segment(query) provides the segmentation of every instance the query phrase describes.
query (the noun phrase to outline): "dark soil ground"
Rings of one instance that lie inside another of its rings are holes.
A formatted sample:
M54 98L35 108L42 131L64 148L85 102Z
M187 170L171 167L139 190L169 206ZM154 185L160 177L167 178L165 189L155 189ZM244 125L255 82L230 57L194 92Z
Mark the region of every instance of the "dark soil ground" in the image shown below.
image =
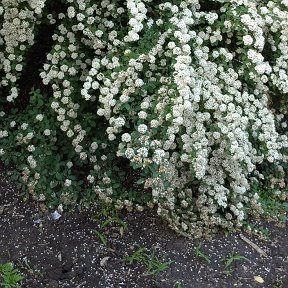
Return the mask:
M25 277L22 287L32 288L53 287L111 288L118 287L148 288L159 287L163 288L238 287L263 287L284 288L288 287L288 229L284 227L278 227L273 224L258 223L258 229L262 230L264 236L260 237L253 233L241 232L246 237L267 253L266 257L262 256L252 247L239 237L240 232L229 235L218 235L211 240L203 240L199 241L186 239L177 235L166 226L153 212L131 213L123 215L123 221L128 224L124 232L116 225L100 230L99 223L94 219L99 211L84 212L76 214L64 212L61 218L57 221L53 221L49 215L41 214L37 205L30 202L23 203L17 191L8 179L5 170L0 168L0 264L12 261ZM148 255L153 255L163 262L171 261L166 270L153 277L147 273L147 266L140 262L129 265L123 259L137 249L137 245L145 247ZM230 255L247 257L233 261L229 267L225 268ZM104 238L100 239L95 230L102 233L108 239L106 244ZM260 276L264 283L259 283L259 278L254 276ZM35 223L35 219L40 219L41 223Z

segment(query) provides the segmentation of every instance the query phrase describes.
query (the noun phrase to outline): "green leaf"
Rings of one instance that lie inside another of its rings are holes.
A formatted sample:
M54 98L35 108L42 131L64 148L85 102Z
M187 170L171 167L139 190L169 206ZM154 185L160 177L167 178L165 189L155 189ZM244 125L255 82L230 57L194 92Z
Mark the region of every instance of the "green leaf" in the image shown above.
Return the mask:
M92 230L97 236L104 245L106 246L107 242L107 237L103 234L100 232L96 230Z

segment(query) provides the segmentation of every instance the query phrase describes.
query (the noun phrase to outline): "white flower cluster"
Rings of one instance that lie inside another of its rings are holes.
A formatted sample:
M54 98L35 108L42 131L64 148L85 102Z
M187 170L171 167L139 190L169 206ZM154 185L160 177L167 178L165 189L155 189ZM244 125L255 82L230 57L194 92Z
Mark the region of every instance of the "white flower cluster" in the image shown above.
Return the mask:
M146 16L147 10L144 3L140 0L127 0L127 8L131 16L128 23L131 28L128 33L124 38L125 43L126 42L133 42L139 40L140 36L139 35L144 26L142 22L148 17Z
M10 87L10 93L6 98L8 102L12 102L18 95L18 91L15 85L20 73L23 69L24 57L23 57L27 48L34 44L34 27L38 17L40 17L46 0L33 0L29 1L19 0L3 0L0 6L0 20L3 24L0 30L0 70L4 71L4 75L0 81L0 88L4 86ZM5 49L1 49L2 46Z
M67 159L65 166L71 170L74 166L89 167L83 181L101 198L110 203L114 201L119 209L126 207L129 211L133 205L140 211L144 208L138 202L151 194L145 205L158 207L158 213L164 217L174 229L188 236L201 236L204 232L217 226L226 228L241 226L250 211L262 211L258 193L253 190L254 181L262 181L263 167L274 165L278 167L280 177L270 176L273 187L287 188L286 173L281 165L287 162L288 137L287 133L288 51L288 2L284 0L266 1L249 0L228 1L216 0L221 8L217 10L203 11L198 0L167 1L158 5L150 0L129 0L125 1L107 0L98 1L67 0L68 10L57 17L61 20L53 36L54 46L48 54L40 75L45 85L51 85L53 92L49 104L54 116L55 127L45 127L41 133L47 138L52 137L53 129L57 129L69 151L68 155L76 155L73 159ZM5 52L0 52L0 68L6 73L2 85L16 82L16 71L22 71L22 50L27 49L19 41L31 45L34 39L32 23L43 7L44 1L28 1L30 8L24 11L15 8L16 2L6 0L0 7L0 17L4 18L0 35L0 46L6 47ZM141 176L145 191L137 194L117 189L130 181L128 176L122 177L120 169L134 169L133 175ZM18 136L17 143L27 144L27 149L30 154L27 159L30 169L35 169L38 162L33 154L37 147L30 141L35 135L31 132L23 133L30 126L19 123L23 131ZM65 176L62 183L65 189L71 188L76 181ZM38 111L32 121L45 123L47 116ZM281 108L273 109L275 93L280 95ZM17 96L17 89L12 87L8 102ZM0 130L0 138L8 137L10 132ZM36 189L34 178L31 185Z

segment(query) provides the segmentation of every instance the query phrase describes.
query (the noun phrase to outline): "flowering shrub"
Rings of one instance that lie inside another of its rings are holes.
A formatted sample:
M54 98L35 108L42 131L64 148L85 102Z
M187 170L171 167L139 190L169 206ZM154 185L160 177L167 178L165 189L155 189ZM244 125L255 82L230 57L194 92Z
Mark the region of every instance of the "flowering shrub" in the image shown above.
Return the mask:
M168 2L153 0L102 0L69 0L61 1L66 13L57 13L46 9L46 0L3 0L0 9L0 56L1 96L0 100L1 132L0 157L7 164L12 161L16 166L14 177L27 187L33 198L53 206L88 205L99 198L120 208L143 210L145 206L156 206L158 214L164 217L172 228L185 235L198 237L219 227L225 228L240 227L247 216L261 213L263 196L285 200L287 195L287 161L288 135L287 130L288 56L288 0L217 0L213 1L187 0L175 0ZM47 23L56 27L52 37L53 45L39 74L44 84L52 88L51 93L35 88L30 94L28 104L21 98L21 87L16 83L22 73L27 62L27 52L34 43L35 35L42 33L38 24Z

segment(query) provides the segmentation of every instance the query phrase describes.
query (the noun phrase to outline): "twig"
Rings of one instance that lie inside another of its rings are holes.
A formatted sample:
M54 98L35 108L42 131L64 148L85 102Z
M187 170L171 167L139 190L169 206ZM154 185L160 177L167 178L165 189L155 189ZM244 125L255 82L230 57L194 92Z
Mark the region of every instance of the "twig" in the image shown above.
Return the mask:
M244 236L244 235L241 234L239 235L241 239L251 246L253 248L261 255L265 257L267 257L268 256L266 252L263 250L257 245Z
M4 204L0 206L6 207L16 204L14 203L7 203L9 204Z
M84 281L84 282L80 284L77 286L76 287L76 288L80 288L84 286L86 283L86 281Z

